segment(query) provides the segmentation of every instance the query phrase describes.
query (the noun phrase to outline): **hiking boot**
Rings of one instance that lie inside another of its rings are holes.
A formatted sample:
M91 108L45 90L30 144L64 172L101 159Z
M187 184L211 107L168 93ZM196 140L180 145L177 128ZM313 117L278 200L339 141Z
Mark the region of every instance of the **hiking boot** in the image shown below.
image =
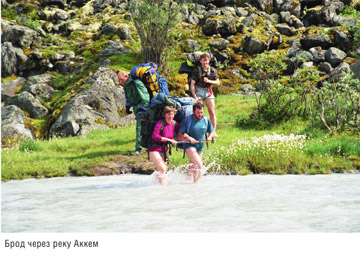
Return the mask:
M142 154L142 150L140 149L141 150L136 150L130 153L130 155L137 155Z

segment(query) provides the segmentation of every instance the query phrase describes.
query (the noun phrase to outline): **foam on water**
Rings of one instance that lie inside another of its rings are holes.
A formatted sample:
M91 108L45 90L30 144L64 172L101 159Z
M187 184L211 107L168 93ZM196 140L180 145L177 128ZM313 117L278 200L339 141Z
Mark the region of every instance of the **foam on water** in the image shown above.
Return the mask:
M94 177L72 177L45 179L16 180L2 183L2 232L360 232L360 174L341 174L310 176L298 175L275 176L271 175L226 176L220 175L209 175L205 173L200 182L195 184L187 179L187 165L169 171L167 187L159 184L156 173L149 175L125 175Z

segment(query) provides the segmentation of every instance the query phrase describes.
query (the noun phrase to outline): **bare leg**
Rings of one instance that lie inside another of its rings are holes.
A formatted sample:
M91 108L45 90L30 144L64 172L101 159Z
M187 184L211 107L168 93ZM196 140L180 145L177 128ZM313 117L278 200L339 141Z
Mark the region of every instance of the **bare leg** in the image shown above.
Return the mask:
M167 184L166 171L167 173L167 167L162 155L161 156L159 152L154 151L149 153L150 159L155 165L156 169L160 174L159 176L159 180L160 184L165 185Z
M190 160L190 164L188 177L194 181L195 182L196 182L200 181L201 177L201 173L203 165L202 160L202 153L196 152L198 151L194 148L187 148L186 151L185 151Z
M214 128L215 135L217 138L216 129L216 123L215 106L215 99L209 99L207 100L206 101L206 105L209 113L210 119L211 122Z

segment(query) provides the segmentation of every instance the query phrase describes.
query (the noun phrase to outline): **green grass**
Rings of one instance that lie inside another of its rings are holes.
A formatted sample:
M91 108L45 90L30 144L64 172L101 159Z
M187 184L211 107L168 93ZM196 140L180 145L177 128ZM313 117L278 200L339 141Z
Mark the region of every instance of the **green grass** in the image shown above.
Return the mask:
M217 96L216 101L216 108L218 125L217 130L219 137L214 144L209 143L209 150L204 149L204 160L207 165L216 160L218 166L214 166L210 172L217 172L215 168L220 168L222 173L242 174L257 173L286 174L312 174L338 172L360 168L360 138L353 136L341 136L334 138L326 137L325 133L312 134L302 144L302 148L293 147L286 143L287 136L301 134L305 135L304 129L308 127L308 122L301 120L296 120L281 124L269 126L260 130L247 127L241 127L237 122L239 116L245 117L254 112L256 101L254 97L232 96ZM54 138L50 140L26 140L9 149L3 149L1 155L2 159L1 168L3 181L14 179L21 179L31 177L44 177L65 176L69 174L80 175L90 175L89 168L99 165L103 162L113 160L120 155L127 155L134 149L135 141L135 124L114 130L94 131L84 137ZM183 158L183 150L176 151L173 149L170 158L170 168L188 163L187 157ZM268 147L264 148L266 140L274 134L278 137L283 134L285 140L271 141ZM254 144L259 141L264 146ZM300 141L294 141L296 146ZM338 151L340 145L342 150Z

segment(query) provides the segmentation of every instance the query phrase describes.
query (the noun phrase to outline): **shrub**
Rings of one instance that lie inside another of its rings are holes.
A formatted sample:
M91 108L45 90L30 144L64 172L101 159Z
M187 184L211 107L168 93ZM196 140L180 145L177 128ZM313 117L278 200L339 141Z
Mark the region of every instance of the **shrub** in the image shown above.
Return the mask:
M324 82L324 86L318 91L317 96L318 101L313 106L312 118L317 126L328 129L332 134L336 131L344 131L349 130L350 132L360 134L360 81L354 77L353 73L343 73L338 82L330 81Z

